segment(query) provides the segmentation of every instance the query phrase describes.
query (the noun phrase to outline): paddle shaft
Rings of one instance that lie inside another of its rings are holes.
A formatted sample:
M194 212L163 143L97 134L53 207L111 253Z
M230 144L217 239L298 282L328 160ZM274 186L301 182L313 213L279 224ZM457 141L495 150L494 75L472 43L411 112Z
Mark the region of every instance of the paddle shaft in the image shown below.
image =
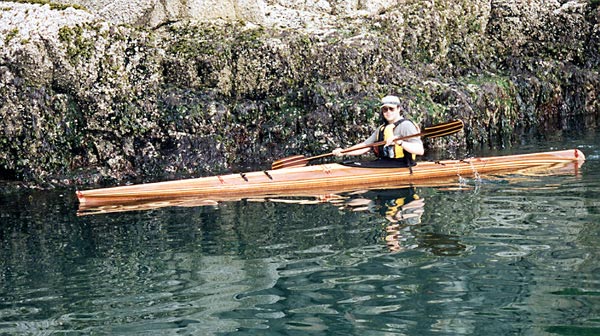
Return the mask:
M342 150L341 153L347 153L366 148L374 147L386 144L388 142L386 141L381 141L373 143L364 145L356 147L348 148ZM395 142L404 140L415 137L422 136L423 136L424 132L420 132L422 133L419 133L407 136L394 138L392 141ZM330 153L326 153L315 156L309 158L305 158L305 160L313 160L321 158L323 158L334 155L331 151Z
M465 126L461 120L453 121L432 126L424 129L422 132L402 137L398 137L392 140L395 142L415 137L439 137L455 133L461 130ZM294 156L275 161L272 165L272 169L279 169L288 167L304 165L312 160L333 156L334 154L332 152L310 157L298 156ZM369 144L345 149L340 152L346 153L366 148L380 146L385 144L388 142L384 140Z

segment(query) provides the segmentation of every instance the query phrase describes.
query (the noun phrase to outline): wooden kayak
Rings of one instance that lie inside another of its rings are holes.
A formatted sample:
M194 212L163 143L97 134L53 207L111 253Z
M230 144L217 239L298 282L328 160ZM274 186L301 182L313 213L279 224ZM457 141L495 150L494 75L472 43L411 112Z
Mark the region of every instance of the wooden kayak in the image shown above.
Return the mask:
M80 211L104 206L134 204L179 199L192 199L199 204L207 202L269 196L323 194L354 190L408 186L430 186L443 185L460 178L502 173L523 174L561 169L576 173L585 160L584 154L576 149L551 152L455 160L445 160L434 162L420 162L410 170L406 168L367 168L343 165L336 163L214 176L163 182L77 191Z

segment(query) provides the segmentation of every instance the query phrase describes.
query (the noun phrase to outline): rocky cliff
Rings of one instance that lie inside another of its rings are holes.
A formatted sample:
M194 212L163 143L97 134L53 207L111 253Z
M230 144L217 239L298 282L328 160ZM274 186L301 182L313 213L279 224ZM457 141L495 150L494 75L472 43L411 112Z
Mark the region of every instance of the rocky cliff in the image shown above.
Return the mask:
M126 1L79 1L76 6L65 3L0 2L0 155L0 178L44 184L112 184L140 178L150 180L203 175L260 165L290 154L316 154L362 140L378 122L377 101L383 94L394 93L403 97L407 116L424 125L460 118L467 124L464 134L427 145L473 148L477 146L508 146L522 130L570 130L598 125L600 12L597 1L497 0L397 1L270 1L266 0Z

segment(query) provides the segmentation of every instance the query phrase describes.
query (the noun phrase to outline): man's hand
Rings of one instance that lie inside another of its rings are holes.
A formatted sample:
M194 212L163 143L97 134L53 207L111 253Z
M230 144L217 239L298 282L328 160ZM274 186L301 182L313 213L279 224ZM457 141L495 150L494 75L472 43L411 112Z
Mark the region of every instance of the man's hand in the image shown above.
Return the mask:
M396 138L391 138L386 141L386 146L390 146L396 144L398 145L402 145L402 140L395 141Z
M343 156L342 150L341 148L337 148L332 151L332 154L339 157L339 156Z

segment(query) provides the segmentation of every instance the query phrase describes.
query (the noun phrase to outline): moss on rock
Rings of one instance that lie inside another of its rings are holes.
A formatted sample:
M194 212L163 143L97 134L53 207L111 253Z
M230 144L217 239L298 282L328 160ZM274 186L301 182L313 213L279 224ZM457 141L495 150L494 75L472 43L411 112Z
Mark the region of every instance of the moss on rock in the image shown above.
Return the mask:
M294 154L316 155L363 140L381 120L378 112L379 98L387 94L401 95L406 116L425 126L453 119L464 119L467 129L459 136L427 142L427 147L442 146L471 149L480 146L511 146L521 131L556 129L565 130L597 123L598 117L598 8L591 5L553 7L541 1L533 1L529 10L509 2L447 1L410 1L372 16L344 17L320 32L247 25L242 23L174 23L153 31L109 24L78 13L82 19L72 24L61 24L42 41L34 35L23 35L27 26L17 26L5 33L0 65L0 119L5 132L0 135L0 171L1 177L41 183L114 184L126 180L153 180L204 175L267 165L275 159ZM28 10L48 16L47 9L31 5ZM30 39L26 46L15 43L17 39Z

